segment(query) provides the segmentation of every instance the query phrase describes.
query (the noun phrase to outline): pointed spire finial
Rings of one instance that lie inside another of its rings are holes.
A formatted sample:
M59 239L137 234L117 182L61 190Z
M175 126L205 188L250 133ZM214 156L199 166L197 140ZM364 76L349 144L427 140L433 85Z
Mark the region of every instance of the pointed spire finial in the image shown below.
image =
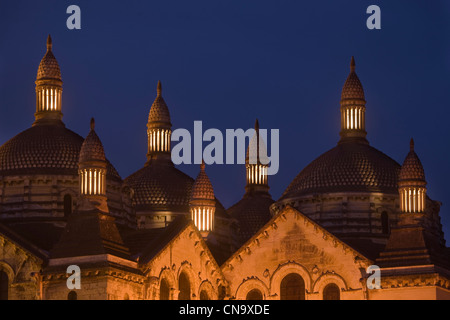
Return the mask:
M355 72L355 60L353 55L351 59L350 68L351 72Z
M52 49L52 39L49 33L47 40L47 51L51 51Z
M200 166L201 171L205 171L205 163L203 159L202 158L202 162Z
M162 81L158 80L157 89L157 96L161 96L162 91L162 87L161 82Z
M90 129L93 130L95 129L95 119L93 118L91 118L90 125Z
M414 151L414 142L413 138L411 138L410 143L410 151Z

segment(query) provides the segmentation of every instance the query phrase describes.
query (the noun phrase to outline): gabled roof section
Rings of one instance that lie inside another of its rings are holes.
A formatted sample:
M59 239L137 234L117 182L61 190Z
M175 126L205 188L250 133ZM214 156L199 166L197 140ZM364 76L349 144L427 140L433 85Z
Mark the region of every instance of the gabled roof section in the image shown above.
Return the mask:
M83 256L109 254L126 259L130 259L129 251L124 244L113 218L102 213L97 209L86 211L76 211L69 217L66 228L63 233L59 241L50 252L51 259L61 258Z
M167 248L172 244L176 242L180 235L184 232L192 232L196 235L196 239L192 242L197 243L202 246L205 252L208 256L210 260L218 271L220 268L202 236L190 218L186 216L179 216L157 237L153 241L148 244L147 248L139 258L139 262L142 264L146 264L159 255ZM188 244L182 244L185 245L190 245Z
M175 241L178 235L186 229L189 225L189 221L187 217L183 216L179 216L171 223L170 223L168 227L163 229L159 229L159 236L153 238L153 241L149 242L142 252L141 256L139 258L140 263L147 263L155 257L170 244Z
M313 228L323 234L323 238L330 242L333 246L337 247L340 246L344 251L349 250L356 256L370 264L372 264L371 260L340 239L300 212L292 207L288 205L277 214L266 224L251 238L245 243L226 261L222 264L221 269L226 268L231 261L244 253L248 249L252 250L252 247L257 246L259 242L265 241L270 238L270 235L274 229L277 229L279 224L288 223L290 219L296 219L301 220L311 228Z
M0 222L0 235L6 238L34 256L46 262L48 259L49 255L47 251L41 249L33 244L4 224Z

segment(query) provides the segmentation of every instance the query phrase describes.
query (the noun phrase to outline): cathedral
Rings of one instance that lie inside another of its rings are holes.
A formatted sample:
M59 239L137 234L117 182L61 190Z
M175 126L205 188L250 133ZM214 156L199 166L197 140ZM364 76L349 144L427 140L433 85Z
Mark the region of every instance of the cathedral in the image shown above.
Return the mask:
M147 162L138 170L124 180L108 159L93 118L82 136L68 129L63 122L61 70L53 52L52 39L48 36L46 53L39 64L36 81L36 106L35 119L30 128L14 136L0 147L0 300L357 300L450 299L450 249L446 247L439 214L441 203L428 197L425 171L411 141L402 165L370 145L365 126L366 102L363 87L355 71L355 59L351 60L349 74L343 86L340 102L341 128L338 144L314 160L295 177L278 200L274 200L269 191L268 167L258 151L256 158L247 151L246 162L245 192L241 200L227 209L221 203L208 176L205 162L200 165L195 179L179 170L171 160L171 115L165 102L161 81L156 85L156 97L149 111L147 127L148 142ZM71 265L79 268L79 289L69 286L71 274L67 270ZM265 146L259 135L259 124L256 120L254 135L248 145Z

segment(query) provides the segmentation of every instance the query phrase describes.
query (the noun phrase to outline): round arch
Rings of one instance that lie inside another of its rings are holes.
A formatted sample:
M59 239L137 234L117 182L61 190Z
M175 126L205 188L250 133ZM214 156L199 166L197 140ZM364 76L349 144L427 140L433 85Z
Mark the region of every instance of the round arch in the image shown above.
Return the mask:
M197 297L198 296L200 300L201 298L201 294L203 290L207 295L209 300L218 300L218 294L217 290L214 290L214 288L209 280L205 280L200 284Z
M190 264L186 262L184 262L179 269L177 275L177 283L176 287L179 291L180 290L179 286L179 282L181 274L183 273L186 275L190 285L190 292L191 290L190 299L193 300L198 300L199 298L200 297L196 294L199 293L198 287L200 286L198 278L195 274Z
M295 262L290 262L279 266L272 276L270 282L270 295L276 295L280 298L280 289L281 281L288 275L292 273L297 274L303 278L305 286L305 290L308 292L312 292L312 281L311 277L306 268L299 264Z
M251 278L243 281L239 286L236 291L236 292L235 296L237 300L246 300L247 295L250 291L255 289L259 290L262 294L264 300L266 300L269 295L269 290L265 283L259 279L257 278Z
M168 268L164 268L160 273L158 282L157 299L160 300L161 288L161 284L163 283L164 285L163 281L166 281L168 286L169 292L169 300L174 300L173 291L179 286L175 285L177 284L177 279L176 281L175 276L172 271Z
M7 274L10 285L14 280L14 271L12 267L5 261L0 261L0 271L4 271Z
M322 296L322 300L341 300L341 291L339 287L334 283L329 283L331 284L326 285L323 291Z
M322 297L324 288L329 284L334 284L338 286L341 291L343 290L347 290L347 285L345 281L340 275L336 274L323 274L315 281L314 286L313 293L319 293Z

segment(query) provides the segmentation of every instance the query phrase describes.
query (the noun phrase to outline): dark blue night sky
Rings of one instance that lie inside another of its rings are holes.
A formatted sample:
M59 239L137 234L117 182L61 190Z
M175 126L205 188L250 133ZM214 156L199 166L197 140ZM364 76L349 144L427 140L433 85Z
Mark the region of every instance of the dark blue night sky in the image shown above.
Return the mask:
M107 156L124 179L145 164L147 147L146 125L149 109L155 97L157 80L162 80L164 97L170 109L173 127L193 130L194 120L202 120L204 129L250 128L259 119L261 128L280 128L280 172L270 178L271 194L277 200L286 187L304 167L322 153L335 146L339 138L340 122L339 102L341 89L348 74L351 55L355 56L357 73L364 87L367 103L366 120L367 138L372 145L402 164L409 149L409 139L414 137L418 154L425 168L429 196L442 202L441 215L447 237L450 229L450 1L265 1L261 0L197 1L10 1L0 0L0 141L1 145L34 122L35 102L34 83L39 63L46 50L45 41L49 32L53 39L53 51L60 64L64 83L63 104L64 121L67 127L83 136L88 134L90 117L96 117L96 130L103 142ZM245 170L243 165L214 165L207 168L217 196L227 208L238 201L244 193ZM73 3L81 7L81 30L68 30L66 8ZM371 3L381 7L381 30L368 30L366 9ZM182 165L182 170L195 178L199 169L196 165Z

